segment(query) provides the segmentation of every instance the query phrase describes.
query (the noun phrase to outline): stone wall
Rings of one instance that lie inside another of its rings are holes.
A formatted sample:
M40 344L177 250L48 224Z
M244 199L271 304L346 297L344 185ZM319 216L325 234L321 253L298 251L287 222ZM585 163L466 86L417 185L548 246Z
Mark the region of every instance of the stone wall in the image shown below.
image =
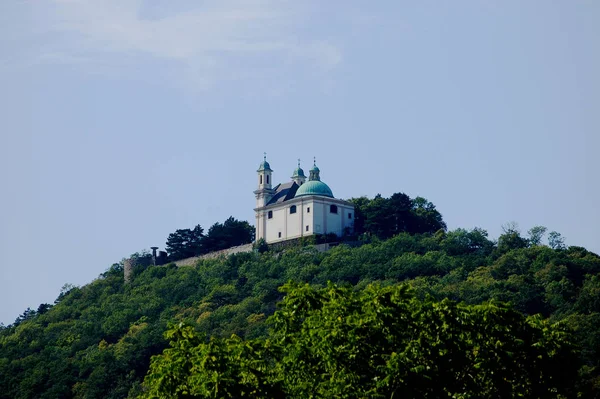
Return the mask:
M239 246L233 247L218 251L213 252L199 256L195 257L188 258L180 260L174 262L178 267L185 266L194 266L198 260L218 258L222 256L222 257L226 257L233 254L242 253L252 252L253 248L253 244L252 243Z
M200 256L187 258L173 262L177 267L186 266L195 266L198 260L219 258L239 253L247 253L253 251L253 244L251 243L205 254ZM280 251L289 248L298 247L302 245L302 239L293 239L276 243L268 244L270 250ZM341 243L323 243L325 244L309 245L314 248L319 252L325 252ZM362 245L362 243L358 241L351 241L349 242L343 242L343 244L355 247Z

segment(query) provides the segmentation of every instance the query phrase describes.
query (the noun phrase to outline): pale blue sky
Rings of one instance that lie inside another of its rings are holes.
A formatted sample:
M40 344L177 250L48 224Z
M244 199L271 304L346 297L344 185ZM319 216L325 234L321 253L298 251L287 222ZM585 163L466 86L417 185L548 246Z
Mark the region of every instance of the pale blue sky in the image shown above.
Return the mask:
M450 228L482 226L496 239L504 222L517 221L524 232L537 223L562 233L569 245L579 245L600 253L600 160L600 1L583 1L288 1L266 0L233 1L151 0L142 1L4 0L0 2L0 187L0 322L11 323L24 309L55 300L63 283L86 284L128 254L156 245L163 248L168 233L200 223L205 228L230 216L253 222L255 171L266 150L277 181L288 181L299 157L307 161L316 155L324 180L339 198L400 192L427 197L439 208Z

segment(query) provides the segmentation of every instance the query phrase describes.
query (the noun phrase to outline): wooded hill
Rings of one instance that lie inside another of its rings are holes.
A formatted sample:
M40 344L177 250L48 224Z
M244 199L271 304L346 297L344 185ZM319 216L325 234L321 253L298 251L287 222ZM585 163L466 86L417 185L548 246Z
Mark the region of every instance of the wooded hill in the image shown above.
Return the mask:
M598 397L600 391L600 257L580 247L565 247L557 233L551 235L549 245L542 243L543 228L533 229L528 236L522 236L514 226L509 226L497 241L491 241L483 229L446 231L441 216L429 201L396 196L396 204L391 198L357 199L357 228L364 232L361 237L365 244L357 248L340 245L325 253L319 253L309 247L292 248L280 253L258 252L234 255L226 259L202 260L194 267L146 266L141 262L130 285L124 285L122 264L115 264L91 283L82 287L65 287L53 305L42 305L35 311L27 311L12 325L0 328L0 398L133 398L144 394L143 381L150 368L151 357L162 353L170 345L164 334L170 327L191 329L188 337L229 337L233 334L249 341L269 337L271 324L266 322L285 295L279 288L290 281L325 288L328 283L347 284L349 288L330 288L343 291L342 300L357 303L387 289L408 292L407 297L393 305L401 308L411 301L426 314L445 298L468 305L484 304L491 300L504 302L524 316L539 315L540 331L553 331L552 323L560 322L568 332L564 340L573 342L576 373L571 387L562 393L567 396ZM478 311L465 310L462 314L475 315ZM398 287L398 283L406 283L410 289ZM484 305L501 309L502 305Z

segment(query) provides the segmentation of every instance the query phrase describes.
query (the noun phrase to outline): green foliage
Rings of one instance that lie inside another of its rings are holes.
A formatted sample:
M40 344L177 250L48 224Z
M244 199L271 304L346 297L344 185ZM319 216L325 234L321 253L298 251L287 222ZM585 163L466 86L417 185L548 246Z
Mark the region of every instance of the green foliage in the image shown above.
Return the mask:
M268 246L264 238L260 238L260 239L256 241L253 245L253 249L254 249L259 253L263 253L268 251Z
M555 231L553 231L549 233L548 240L548 244L551 248L556 249L566 249L565 242L564 244L564 239L561 234Z
M529 237L529 241L530 245L541 245L543 236L544 236L547 230L547 228L543 226L534 226L528 231Z
M498 242L497 250L499 254L502 254L516 249L525 248L529 246L528 240L522 237L521 237L519 229L515 223L511 223L507 226L503 226L504 233L499 237Z
M355 207L355 222L354 226L355 234L367 233L385 239L400 233L407 232L412 234L433 233L439 230L445 230L446 226L441 215L432 203L421 197L411 198L403 193L395 193L389 198L383 198L379 193L372 200L365 197L349 199Z
M140 267L130 285L124 285L122 264L114 264L96 280L82 287L66 285L53 306L35 307L19 322L0 329L0 398L114 398L135 397L143 392L141 384L150 366L150 359L169 346L163 336L170 323L189 325L201 337L213 337L212 351L231 354L233 345L246 360L242 346L251 341L262 358L280 359L273 346L265 347L269 326L266 322L285 295L278 289L289 280L327 288L327 283L349 284L362 293L374 281L384 288L403 282L413 287L415 298L407 297L406 301L420 301L417 308L424 316L422 323L431 323L443 311L436 307L447 298L470 306L469 314L488 301L508 302L522 315L542 317L550 331L556 331L550 324L558 322L571 329L583 365L579 370L584 382L577 388L582 397L597 397L600 393L600 311L599 298L600 257L578 246L556 250L544 245L508 246L501 251L482 229L458 230L425 234L401 233L383 241L371 236L358 248L340 245L325 253L306 247L289 248L282 252L247 253L201 261L194 267L154 266ZM367 299L357 294L346 305L333 301L326 310L321 299L320 317L333 315L334 305L338 306L345 324L327 327L340 333L356 327L351 321L358 318L358 304ZM263 372L247 362L242 368L231 367L228 377L238 382L244 372L248 382L243 392L276 396L278 387L258 385L251 379ZM204 365L206 372L240 360L219 357L217 363ZM464 305L449 305L448 315L461 314ZM507 332L517 334L534 331L534 326ZM326 289L310 291L320 299ZM239 336L240 340L220 341L233 335ZM339 295L345 297L347 288L337 288ZM218 380L219 387L230 382ZM451 336L461 335L454 329Z
M165 248L168 253L171 260L177 260L200 255L204 252L203 244L204 232L203 228L199 225L197 225L192 229L179 229L172 233L168 236Z
M254 239L255 230L248 222L236 220L235 218L230 217L223 223L216 223L211 226L204 241L204 247L205 253L219 250L252 242Z
M275 398L282 397L283 393L274 371L267 360L273 356L269 343L258 340L244 341L234 335L228 339L211 339L208 343L190 327L180 323L165 334L170 341L170 348L165 350L162 355L153 357L150 372L146 380L147 390L141 397L154 398L170 398L193 397L222 398L253 397Z
M326 288L316 289L306 285L288 284L282 288L287 294L272 318L273 328L265 339L243 340L237 337L205 341L188 326L178 325L167 332L171 347L153 359L145 384L147 389L142 398L225 398L246 397L267 398L282 397L293 398L438 397L472 398L479 397L563 397L575 395L578 362L567 334L560 326L549 324L538 317L527 318L503 305L491 303L476 306L460 305L446 299L440 302L416 299L403 284L386 287L370 285L359 291L330 284Z
M169 259L173 261L196 256L252 242L255 234L254 228L247 221L240 221L230 216L224 223L215 223L209 228L208 233L204 236L204 230L199 224L193 229L179 229L169 235L166 244L166 249L169 255Z

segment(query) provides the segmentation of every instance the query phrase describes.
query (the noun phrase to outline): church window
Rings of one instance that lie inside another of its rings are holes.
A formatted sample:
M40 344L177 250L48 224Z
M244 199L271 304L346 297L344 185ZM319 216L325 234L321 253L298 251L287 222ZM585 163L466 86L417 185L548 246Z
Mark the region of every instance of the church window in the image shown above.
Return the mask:
M338 207L335 205L330 205L330 213L332 213L337 214L338 212Z
M278 238L281 238L281 232L278 233Z
M260 184L264 183L263 182L263 177L264 176L260 175Z
M348 219L352 219L352 213L348 213Z
M297 209L296 205L292 205L290 208L290 214L295 214L297 210Z
M309 229L309 225L306 225L306 230L308 233Z
M310 207L307 207L307 213L310 213Z
M273 213L272 211L268 211L268 219L272 219L273 217Z
M266 183L269 184L270 184L269 179L270 181L269 176L268 174L266 177Z

